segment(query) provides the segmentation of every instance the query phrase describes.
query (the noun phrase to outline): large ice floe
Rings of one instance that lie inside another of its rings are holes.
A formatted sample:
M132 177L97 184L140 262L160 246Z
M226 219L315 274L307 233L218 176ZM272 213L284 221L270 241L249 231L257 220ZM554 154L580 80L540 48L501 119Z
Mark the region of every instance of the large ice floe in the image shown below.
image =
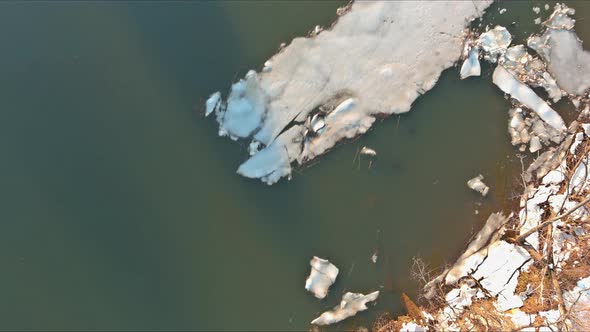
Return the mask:
M234 139L246 139L252 141L251 157L239 167L238 173L248 178L258 178L269 184L275 183L282 177L290 177L292 163L302 164L324 153L339 141L365 133L372 126L376 116L407 112L416 98L432 88L443 70L453 65L461 56L462 36L465 28L471 20L483 14L492 1L359 1L353 3L349 11L342 15L330 30L319 31L310 38L297 38L270 59L262 72L249 71L244 78L233 84L226 100L214 93L206 103L206 114L215 113L219 126L219 134ZM478 73L474 66L467 71L472 74Z
M590 53L583 50L581 42L573 30L575 22L575 20L569 16L574 14L575 10L559 3L555 8L554 12L547 21L543 22L546 29L543 34L531 36L526 43L546 60L548 70L555 78L559 86L568 93L574 95L580 95L590 88Z

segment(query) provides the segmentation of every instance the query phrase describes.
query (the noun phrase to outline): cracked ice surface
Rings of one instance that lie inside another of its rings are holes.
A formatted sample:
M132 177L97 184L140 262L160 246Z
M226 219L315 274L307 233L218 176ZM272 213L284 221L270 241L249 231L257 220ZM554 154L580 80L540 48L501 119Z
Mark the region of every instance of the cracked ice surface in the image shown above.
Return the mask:
M463 29L490 5L492 1L416 1L406 2L390 1L370 2L354 2L350 11L341 17L331 30L323 31L313 38L297 38L288 46L269 60L273 67L260 73L250 71L244 78L233 85L227 101L216 109L220 135L232 138L252 138L266 146L251 158L264 153L261 158L241 164L239 173L248 177L261 178L270 185L281 177L290 175L290 164L296 160L301 164L325 152L341 140L365 133L372 126L376 115L408 112L415 98L432 88L443 70L453 65L460 55ZM346 108L324 115L324 126L316 132L306 127L315 109L332 102L343 101L342 96L350 101ZM288 131L290 137L281 139ZM282 133L290 125L290 130Z

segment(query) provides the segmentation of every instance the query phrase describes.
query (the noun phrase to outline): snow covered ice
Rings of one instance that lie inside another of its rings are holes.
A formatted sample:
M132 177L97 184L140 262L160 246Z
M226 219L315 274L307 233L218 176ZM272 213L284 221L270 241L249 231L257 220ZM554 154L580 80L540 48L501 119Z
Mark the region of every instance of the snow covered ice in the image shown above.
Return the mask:
M327 260L315 256L310 260L311 270L310 274L305 283L305 289L313 293L316 298L323 299L327 294L329 287L334 283L339 272L338 268Z
M330 311L325 312L311 322L312 324L319 325L330 325L341 321L349 317L355 316L357 312L367 310L366 303L374 301L378 298L379 290L366 295L359 293L346 293L342 298L341 303Z
M464 62L462 66L460 71L460 75L461 79L464 79L471 76L480 76L481 70L480 64L478 59L479 51L477 47L475 47L470 50L468 57Z
M463 29L490 5L492 1L407 1L358 1L328 30L324 30L308 38L297 38L266 62L261 74L251 71L242 79L232 85L228 98L208 112L215 112L219 125L219 134L235 140L240 139L254 140L260 143L261 150L239 167L238 174L262 180L271 185L283 177L291 177L291 163L303 164L326 152L341 140L364 134L373 124L376 116L408 112L415 99L433 87L444 69L451 67L460 58ZM313 125L307 126L318 112Z

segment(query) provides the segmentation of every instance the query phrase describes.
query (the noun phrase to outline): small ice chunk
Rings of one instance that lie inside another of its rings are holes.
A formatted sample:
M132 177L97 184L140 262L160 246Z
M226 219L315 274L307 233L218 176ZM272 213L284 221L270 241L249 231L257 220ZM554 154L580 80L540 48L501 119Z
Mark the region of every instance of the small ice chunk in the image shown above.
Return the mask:
M253 71L249 71L245 77L232 85L231 91L227 101L227 107L225 111L218 119L220 125L219 132L220 136L228 135L234 139L248 137L260 127L266 108L267 98L264 93L260 90L258 82L258 75Z
M541 13L540 12L540 8L535 6L535 7L532 8L533 12L537 14Z
M571 99L572 104L577 108L579 108L580 104L580 102L581 102L579 98L573 98L575 99Z
M502 8L499 10L499 14L503 14L508 10L506 8Z
M272 69L272 62L269 60L264 63L263 72L270 72Z
M471 189L478 192L483 196L485 197L489 191L489 187L482 181L485 178L481 174L470 180L467 182L467 186Z
M207 116L213 112L214 110L218 109L218 108L220 104L221 94L219 91L214 93L207 99L206 104L206 109L205 116Z
M371 257L370 259L373 263L377 263L378 257L378 256L377 252L374 252Z
M507 316L509 316L511 320L515 325L516 326L525 326L533 323L534 320L536 315L531 315L522 311L523 310L517 309L509 313L507 313ZM535 331L534 327L532 331ZM524 331L524 328L523 330L520 331Z
M501 312L503 312L511 309L523 307L524 303L523 299L519 296L514 294L513 290L510 292L506 292L500 296L498 296L496 303L493 305Z
M314 133L319 133L325 126L325 122L323 118L318 114L316 114L312 117L311 122L311 128Z
M527 40L527 46L534 50L545 59L548 59L550 55L551 51L549 46L548 45L549 39L549 35L550 34L546 33L540 36L536 35L534 35L530 36Z
M530 142L529 151L532 153L539 151L542 147L541 142L538 136L532 136L530 140Z
M577 133L576 133L574 141L570 147L570 153L574 153L581 142L583 141L584 137L584 133L580 132L579 132Z
M550 17L545 23L548 28L557 29L564 29L569 30L573 29L575 24L575 20L569 17L568 15L573 15L576 11L572 9L563 4L557 4L554 11Z
M328 117L332 117L341 114L339 113L344 113L352 109L356 104L356 100L353 98L348 98L339 104L328 116Z
M316 298L323 299L327 294L329 287L334 283L339 272L338 268L327 260L315 256L310 260L311 270L310 275L306 280L305 289L313 293Z
M550 8L549 4L545 4L544 7L545 10L549 10Z
M543 75L543 80L542 85L543 87L547 92L549 96L553 101L554 102L556 102L560 100L563 94L557 83L553 78L548 72L544 72Z
M541 24L542 21L540 17L538 17L534 19L534 23L538 25Z
M460 73L460 79L464 79L471 76L480 76L481 72L481 68L478 59L479 54L479 50L476 46L470 50L468 58L464 62L461 68Z
M495 28L488 31L480 35L478 42L482 49L486 54L485 59L493 63L497 62L497 57L503 54L511 43L512 39L511 35L505 27L500 26L496 26Z
M300 136L301 126L294 126L282 134L274 141L270 145L254 154L251 158L247 160L239 166L237 173L248 178L259 178L264 182L270 185L275 183L282 177L287 175L290 179L291 171L291 156L296 152L292 151L298 147L289 143Z
M377 154L375 150L367 147L365 146L364 145L360 151L360 153L361 155L376 156L376 154Z
M493 83L495 84L503 91L519 101L539 115L539 117L552 127L558 130L565 131L566 127L560 115L551 108L544 100L537 96L535 92L527 86L519 81L502 66L497 66L493 74Z
M403 324L400 330L400 332L425 332L429 330L428 327L425 327L417 324L413 322L408 322Z
M330 311L325 312L311 322L311 324L320 325L330 325L341 321L349 317L355 316L357 312L367 310L366 303L374 301L378 298L379 290L366 295L359 293L346 293L343 297L341 303Z
M259 150L261 144L260 142L256 140L252 140L252 141L249 145L248 149L250 156L252 156L256 154Z

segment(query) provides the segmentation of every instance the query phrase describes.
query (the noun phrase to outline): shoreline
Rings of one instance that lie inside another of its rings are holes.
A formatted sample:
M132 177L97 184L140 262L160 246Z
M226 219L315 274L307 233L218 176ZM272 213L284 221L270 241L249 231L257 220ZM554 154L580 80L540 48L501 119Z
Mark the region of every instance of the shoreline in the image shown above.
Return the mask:
M483 51L483 59L493 64L497 63L492 81L505 93L513 97L508 127L513 145L521 151L539 152L537 158L521 173L523 191L518 208L508 211L509 215L492 213L485 224L455 263L435 277L428 272L424 262L418 262L417 279L424 285L420 300L425 306L419 307L403 293L402 298L407 314L393 319L379 319L372 328L377 331L476 330L514 330L527 331L590 330L590 211L587 207L590 202L590 104L588 96L588 53L581 49L581 42L573 31L575 10L557 3L553 13L543 24L544 29L528 38L528 47L534 50L538 56L531 56L523 45L509 46L511 39L505 28L498 26L480 35L478 39L466 41L461 77L479 76L478 52ZM563 98L570 99L580 115L566 127L561 117L529 87L544 88L554 103Z

